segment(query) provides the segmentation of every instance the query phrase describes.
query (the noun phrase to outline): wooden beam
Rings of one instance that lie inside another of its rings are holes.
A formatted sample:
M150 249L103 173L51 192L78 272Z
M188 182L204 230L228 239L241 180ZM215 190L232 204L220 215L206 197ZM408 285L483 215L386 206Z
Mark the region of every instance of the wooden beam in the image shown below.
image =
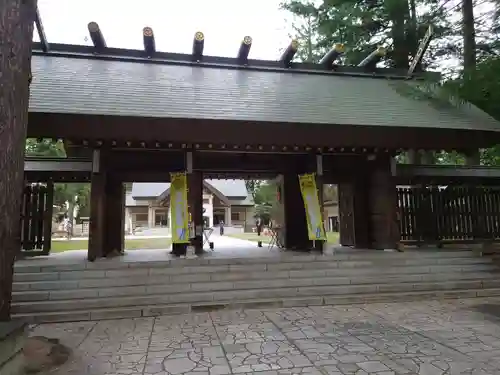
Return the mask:
M483 178L500 179L500 168L495 167L477 166L436 165L421 165L399 164L396 169L396 177L441 177L464 178Z
M492 146L500 142L500 132L486 131L427 128L422 128L342 125L338 126L318 124L273 123L198 119L144 118L125 116L106 116L104 123L102 116L40 113L34 112L29 114L28 137L42 137L124 142L141 142L154 144L158 142L190 144L194 147L196 143L236 145L253 146L255 151L260 146L266 148L276 146L276 151L286 145L291 152L295 147L306 146L314 149L318 147L382 148L455 149L469 147L480 148ZM283 134L283 137L269 137L269 128L276 134Z
M40 13L38 6L36 10L35 22L36 28L39 36L41 47L43 52L48 52L50 48L44 29Z

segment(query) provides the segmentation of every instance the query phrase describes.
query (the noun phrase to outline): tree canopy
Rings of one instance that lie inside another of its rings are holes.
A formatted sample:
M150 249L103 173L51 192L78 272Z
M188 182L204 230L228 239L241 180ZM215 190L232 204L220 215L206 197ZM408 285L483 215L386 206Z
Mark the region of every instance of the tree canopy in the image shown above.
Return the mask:
M434 36L419 68L441 71L443 79L441 85L449 95L472 103L496 119L500 121L500 109L498 105L500 94L500 0L462 0L453 3L447 0L283 0L282 8L289 11L293 18L293 35L302 45L297 56L298 60L316 62L336 43L344 43L346 47L341 64L356 65L378 46L383 46L388 50L385 59L379 64L403 69L407 69L418 49L419 44L429 27L433 26ZM464 156L456 152L449 153L438 150L428 154L427 160L440 164L464 164ZM481 163L487 165L500 165L500 146L481 151ZM408 160L407 156L399 155L398 162ZM494 6L481 6L488 3Z

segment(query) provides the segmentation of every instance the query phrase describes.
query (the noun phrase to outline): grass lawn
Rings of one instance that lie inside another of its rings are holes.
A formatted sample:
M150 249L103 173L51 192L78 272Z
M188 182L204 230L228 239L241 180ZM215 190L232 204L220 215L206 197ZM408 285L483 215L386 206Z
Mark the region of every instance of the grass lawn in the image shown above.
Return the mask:
M272 237L268 236L259 236L255 233L240 233L238 234L230 234L227 236L231 237L246 240L258 242L259 240L263 242L264 243L269 243ZM330 243L335 244L339 242L339 233L335 232L327 232L327 242Z
M143 239L125 239L125 250L150 249L162 249L170 247L171 243L171 238L147 238ZM86 250L88 247L88 240L58 240L56 241L52 241L51 253L56 253L68 251L73 250Z

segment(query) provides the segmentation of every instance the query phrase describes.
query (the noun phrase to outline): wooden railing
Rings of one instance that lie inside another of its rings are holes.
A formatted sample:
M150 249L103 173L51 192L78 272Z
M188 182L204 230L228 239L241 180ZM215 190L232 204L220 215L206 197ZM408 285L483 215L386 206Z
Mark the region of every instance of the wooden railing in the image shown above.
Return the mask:
M454 186L442 187L433 186L429 187L398 187L399 219L401 238L402 243L429 244L427 243L450 243L496 241L500 240L500 187L482 187Z
M45 255L49 253L51 244L53 192L53 183L46 184L30 184L26 185L23 191L21 213L21 234L20 232L22 250L25 255Z

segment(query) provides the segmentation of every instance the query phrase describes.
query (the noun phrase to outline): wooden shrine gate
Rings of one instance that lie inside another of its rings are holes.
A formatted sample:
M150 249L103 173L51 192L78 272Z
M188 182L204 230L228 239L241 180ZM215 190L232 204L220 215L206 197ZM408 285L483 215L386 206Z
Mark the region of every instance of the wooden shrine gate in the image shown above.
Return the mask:
M446 186L448 187L429 186L425 187L398 187L399 221L402 243L416 244L468 243L500 240L500 187Z
M21 241L21 250L24 255L48 255L50 251L51 245L53 201L53 183L47 183L45 184L29 184L24 187L23 194L21 212L21 231L20 235Z

